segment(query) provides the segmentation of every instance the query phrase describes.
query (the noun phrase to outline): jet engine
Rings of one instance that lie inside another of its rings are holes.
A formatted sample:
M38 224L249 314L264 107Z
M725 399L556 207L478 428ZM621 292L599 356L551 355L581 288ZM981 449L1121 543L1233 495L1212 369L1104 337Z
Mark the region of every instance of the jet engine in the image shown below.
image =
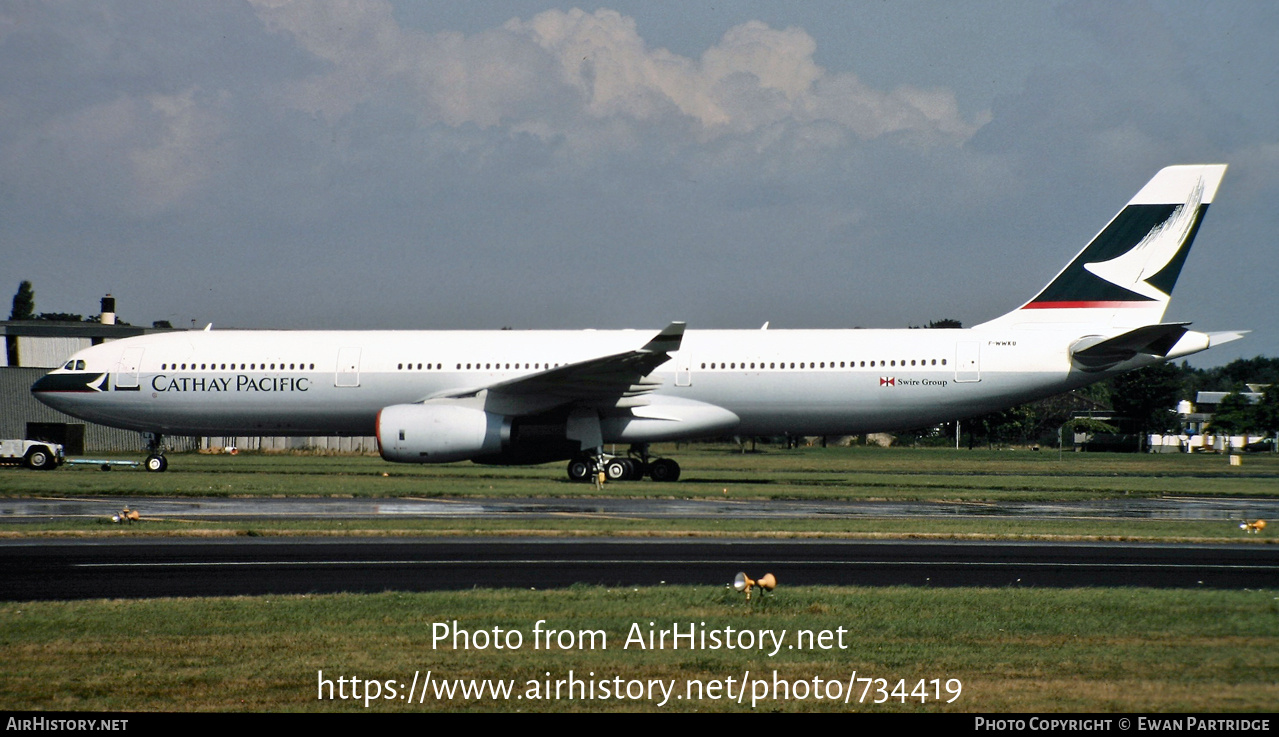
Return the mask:
M513 417L446 401L387 406L379 412L376 433L381 455L387 461L407 463L444 463L467 460L489 465L528 465L570 459L584 451L581 441L568 437L569 407L536 415ZM601 418L599 423L600 437L605 443L648 443L727 432L740 423L737 415L723 408L692 400L654 397L649 404L630 408Z
M474 408L445 404L408 404L384 407L379 413L376 432L381 456L388 461L414 463L442 463L472 459L476 457L501 454L510 444L511 418Z

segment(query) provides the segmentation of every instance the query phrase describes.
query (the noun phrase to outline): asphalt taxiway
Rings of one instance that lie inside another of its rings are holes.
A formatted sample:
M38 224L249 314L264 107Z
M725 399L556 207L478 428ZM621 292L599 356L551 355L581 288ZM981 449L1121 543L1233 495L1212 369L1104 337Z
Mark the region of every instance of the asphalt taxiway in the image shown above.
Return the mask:
M0 598L11 600L418 591L488 587L552 588L581 583L614 586L677 584L726 585L739 570L756 577L770 571L787 585L1036 586L1044 587L1119 586L1198 588L1279 588L1279 546L930 541L533 539L439 538L296 539L243 537L210 541L187 539L110 540L12 540L0 542Z
M724 585L740 570L756 577L770 571L788 585L1035 586L1137 586L1203 588L1279 588L1279 545L1253 543L1232 545L1021 542L577 538L239 538L13 539L0 541L0 599L10 600L415 591L493 587L551 588L581 583L614 586L677 584ZM109 517L127 505L145 519L269 521L273 519L462 518L540 518L559 517L741 519L783 519L882 518L890 531L907 518L1010 516L1019 518L1216 520L1232 528L1239 519L1279 518L1279 500L1181 498L1060 502L957 503L765 500L537 499L128 498L0 499L0 519L15 522Z

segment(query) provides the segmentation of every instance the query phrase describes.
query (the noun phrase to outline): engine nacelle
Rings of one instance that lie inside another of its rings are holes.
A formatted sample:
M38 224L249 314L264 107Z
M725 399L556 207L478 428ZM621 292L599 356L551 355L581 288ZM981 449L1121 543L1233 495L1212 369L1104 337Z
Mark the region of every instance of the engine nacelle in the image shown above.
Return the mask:
M443 404L388 405L379 412L376 431L381 457L387 461L411 463L445 463L501 454L510 443L511 418L474 408Z

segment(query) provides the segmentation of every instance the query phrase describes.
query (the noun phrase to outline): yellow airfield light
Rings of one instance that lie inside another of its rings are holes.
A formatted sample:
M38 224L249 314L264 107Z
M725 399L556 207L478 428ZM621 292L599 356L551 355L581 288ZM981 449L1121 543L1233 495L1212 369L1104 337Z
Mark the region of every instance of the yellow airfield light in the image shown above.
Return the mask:
M767 591L771 591L776 587L777 583L776 577L771 573L767 573L758 580L753 580L747 576L746 572L739 572L736 576L733 585L734 589L740 592L744 592L747 600L750 600L752 588L757 586L762 589Z

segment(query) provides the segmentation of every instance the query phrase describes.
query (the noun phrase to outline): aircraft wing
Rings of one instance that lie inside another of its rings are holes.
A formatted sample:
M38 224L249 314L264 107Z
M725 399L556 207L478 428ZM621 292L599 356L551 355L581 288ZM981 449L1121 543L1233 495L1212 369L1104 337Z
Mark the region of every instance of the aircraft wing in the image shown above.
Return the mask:
M525 376L484 386L431 396L427 401L444 401L471 398L482 399L486 409L507 414L525 414L542 411L566 404L605 404L617 406L625 401L651 392L661 385L660 381L647 378L650 373L670 359L669 354L679 350L685 326L684 322L672 322L645 345L635 350L579 361Z

